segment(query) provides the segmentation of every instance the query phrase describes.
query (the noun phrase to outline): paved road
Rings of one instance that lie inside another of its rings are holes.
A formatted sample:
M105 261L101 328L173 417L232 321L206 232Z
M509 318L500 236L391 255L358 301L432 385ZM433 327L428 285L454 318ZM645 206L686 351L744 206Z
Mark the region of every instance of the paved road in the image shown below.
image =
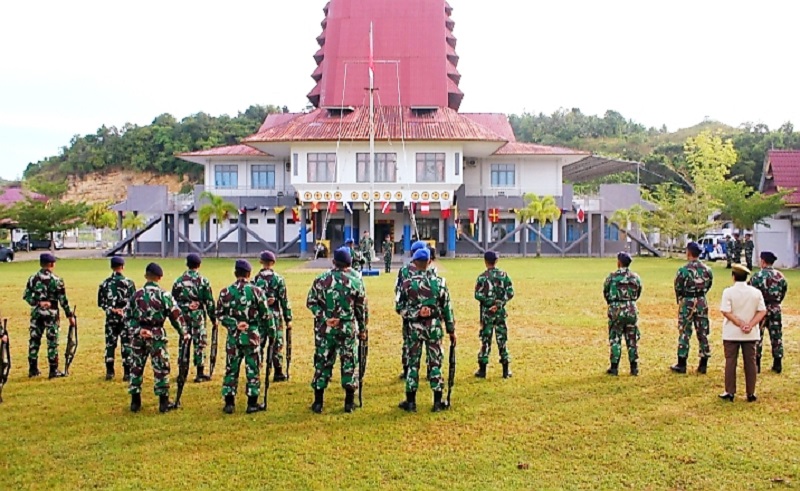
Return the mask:
M55 252L56 258L67 259L103 258L103 251L98 249L72 249L66 248ZM25 252L22 251L15 253L15 261L38 261L40 254L46 251L40 251Z

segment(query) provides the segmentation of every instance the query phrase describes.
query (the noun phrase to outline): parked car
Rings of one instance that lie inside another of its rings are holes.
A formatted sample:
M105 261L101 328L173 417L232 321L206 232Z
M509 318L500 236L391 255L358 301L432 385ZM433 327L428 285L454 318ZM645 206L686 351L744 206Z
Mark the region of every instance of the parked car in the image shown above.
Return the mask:
M40 239L35 237L31 240L28 234L24 234L20 240L13 244L13 249L16 251L23 251L40 249L45 250L50 249L51 246L49 238ZM57 236L54 242L55 250L59 250L63 248L63 243ZM30 248L28 243L30 239Z
M713 261L722 260L726 260L726 246L725 237L720 235L720 236L715 235L711 236L707 235L698 241L703 249L701 255L701 259Z
M14 251L11 249L7 247L0 245L0 262L12 262L14 259Z

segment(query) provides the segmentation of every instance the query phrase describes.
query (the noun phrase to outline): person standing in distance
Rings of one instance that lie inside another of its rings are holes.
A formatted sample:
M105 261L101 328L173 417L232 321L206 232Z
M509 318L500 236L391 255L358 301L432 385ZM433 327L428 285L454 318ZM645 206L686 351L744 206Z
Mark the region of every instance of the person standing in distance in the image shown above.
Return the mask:
M391 265L394 252L394 245L391 234L386 236L386 238L382 244L383 256L384 263L385 269L385 273L391 273Z
M723 292L720 310L724 318L722 335L725 357L725 392L719 395L721 399L733 402L737 388L736 383L736 373L739 351L742 352L746 383L746 391L748 403L758 400L755 391L757 377L756 354L756 345L760 337L759 324L766 314L766 308L763 296L759 290L746 284L750 271L742 265L736 264L732 269L733 286L726 288Z
M514 296L513 284L507 273L496 267L498 256L494 251L487 251L484 255L484 261L486 269L476 280L474 291L474 298L479 302L481 328L479 335L481 342L481 346L478 356L479 369L474 375L479 378L486 378L486 370L489 360L493 333L496 337L498 350L503 371L503 378L510 378L512 374L509 369L510 357L507 346L508 334L506 305Z
M363 236L359 244L359 248L360 252L366 263L368 271L372 269L371 264L373 257L374 240L370 236L368 231L364 231Z
M125 324L126 313L129 307L131 299L136 290L134 282L123 275L125 260L121 257L116 256L111 258L110 263L113 274L99 286L97 304L105 312L105 350L106 380L111 380L115 377L114 362L115 354L118 338L121 344L121 354L124 372L122 380L126 382L130 381L131 345L130 334Z
M30 333L28 359L29 363L29 377L35 377L40 375L38 367L38 355L41 345L42 335L46 336L47 344L47 354L49 365L49 379L63 377L64 373L58 370L59 362L58 350L59 344L59 304L72 327L76 321L67 297L64 281L53 273L57 259L51 253L42 253L40 257L40 270L29 278L22 298L31 306L30 319Z
M771 252L765 251L760 254L760 271L751 277L750 285L761 291L767 308L767 312L760 327L760 337L757 347L757 369L760 374L764 332L768 330L771 343L771 350L773 358L772 371L779 374L782 372L782 361L784 354L782 335L782 311L781 304L787 293L788 285L784 275L773 267L777 257Z
M713 272L698 259L703 249L695 242L690 242L687 246L687 264L679 269L674 280L674 288L679 309L678 314L678 363L670 367L673 372L683 374L687 372L687 363L693 327L696 332L699 345L699 360L698 373L705 374L711 353L709 341L709 310L706 295L713 285Z
M610 367L606 373L614 376L618 375L618 368L621 356L621 340L624 336L628 354L631 375L636 377L639 373L638 362L638 341L640 337L640 332L637 324L638 320L638 311L636 303L640 297L642 289L640 277L629 269L632 259L628 253L620 252L617 256L617 270L609 275L605 281L603 291L608 307L608 321L610 352Z

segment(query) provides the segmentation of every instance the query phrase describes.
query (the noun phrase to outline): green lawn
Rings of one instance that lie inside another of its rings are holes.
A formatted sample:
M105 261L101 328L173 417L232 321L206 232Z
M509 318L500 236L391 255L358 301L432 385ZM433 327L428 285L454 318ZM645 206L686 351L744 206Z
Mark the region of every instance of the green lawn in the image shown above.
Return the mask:
M0 311L9 318L14 366L0 410L0 489L106 488L125 489L250 489L254 488L303 489L359 488L442 489L630 488L635 489L759 489L800 486L800 380L798 336L798 273L789 271L790 292L784 315L787 362L782 376L766 373L759 379L757 404L720 402L715 396L723 390L721 320L717 308L723 287L731 282L723 265L715 264L716 282L711 294L713 355L707 376L670 374L668 367L674 361L677 337L672 279L679 260L639 259L632 264L642 277L640 377L630 377L624 360L619 378L606 377L608 354L605 309L601 289L606 274L615 267L612 259L508 259L499 264L514 278L517 296L510 306L510 345L514 378L502 380L494 349L488 380L475 380L478 320L471 288L483 265L479 260L442 261L441 268L450 288L456 313L459 342L458 371L451 412L430 414L430 390L420 390L418 414L407 414L396 408L405 393L399 374L400 322L393 309L394 275L367 279L371 318L371 350L365 388L365 407L350 416L342 412L343 393L336 380L328 391L324 415L310 413L313 337L305 296L315 272L303 269L297 261L281 261L278 269L285 273L295 314L293 379L288 383L272 384L269 412L246 416L241 393L235 416L223 415L219 370L210 384L187 384L182 411L159 415L148 368L142 413L130 414L126 387L120 380L104 382L102 318L94 303L97 286L107 273L107 261L77 260L58 262L57 271L66 280L69 296L81 315L81 344L69 379L27 379L27 307L21 299L25 279L35 270L35 263L0 264ZM232 260L207 260L203 268L216 290L232 280ZM145 260L130 260L127 273L141 283ZM162 261L169 282L183 271L180 261ZM170 345L174 376L177 344L172 331ZM696 367L698 345L693 337L690 363Z

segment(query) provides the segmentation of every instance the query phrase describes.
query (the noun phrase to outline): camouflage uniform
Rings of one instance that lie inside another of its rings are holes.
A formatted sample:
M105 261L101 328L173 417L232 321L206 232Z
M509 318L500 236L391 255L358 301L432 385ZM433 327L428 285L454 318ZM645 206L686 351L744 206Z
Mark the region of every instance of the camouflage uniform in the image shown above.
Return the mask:
M406 393L417 392L419 384L419 371L424 343L426 347L430 388L435 392L442 392L444 385L444 379L442 373L443 354L442 341L443 335L442 322L448 334L455 332L455 320L450 302L450 295L444 279L426 272L414 271L411 276L403 281L397 293L395 309L409 325L408 373L406 379ZM419 315L423 307L430 307L431 315L425 319Z
M408 353L410 342L410 329L408 321L404 318L402 318L402 340L401 357L403 369L403 373L402 377L404 380L407 376L407 370L409 365L408 358ZM416 270L414 263L410 263L398 269L398 273L395 288L395 296L399 295L399 293L404 281L410 278Z
M479 364L484 365L488 364L491 347L493 331L495 332L501 364L507 364L511 361L507 347L508 329L506 323L507 314L505 306L514 296L513 284L507 273L497 268L492 268L487 270L478 277L475 284L474 297L479 303L481 328L479 335L481 342L481 346L478 356ZM494 313L488 310L492 307L498 307Z
M729 269L733 266L732 265L733 253L735 246L734 240L729 236L726 241L726 250L725 248L726 256L726 268Z
M388 240L387 240L382 243L384 266L385 264L385 272L390 274L391 270L392 259L393 255L394 243Z
M205 355L204 351L208 344L207 333L205 321L207 315L212 324L217 322L216 318L213 293L208 279L203 276L196 270L189 269L180 277L175 280L172 290L172 296L182 312L185 324L192 337L192 343L194 347L193 363L195 367L203 367L205 363Z
M701 360L709 358L711 354L709 342L709 312L706 294L712 287L713 279L712 271L699 260L692 260L678 270L674 282L674 288L679 309L678 322L679 337L678 342L678 358L688 358L692 326L696 329L699 346L699 355Z
M638 313L636 302L640 296L642 287L639 276L626 267L622 267L607 276L604 285L604 297L608 305L608 319L610 354L610 361L613 368L619 363L621 356L621 338L624 336L628 352L628 359L634 369L638 360L638 349L637 344L640 337L640 332L637 325Z
M97 304L105 313L105 362L113 365L118 338L121 343L121 354L123 365L126 371L130 369L131 345L130 333L126 325L125 318L130 305L130 301L136 291L134 282L119 272L115 272L100 285L98 291ZM123 316L112 311L123 309Z
M770 266L762 269L751 277L750 285L761 291L767 308L767 313L761 324L761 339L757 344L757 359L760 365L762 354L764 331L768 329L771 342L772 357L776 359L783 359L782 324L782 315L781 304L785 297L788 287L786 279L782 273Z
M334 269L324 273L315 279L308 293L307 306L314 316L315 348L314 362L315 370L311 385L314 390L323 390L327 388L331 377L337 354L340 358L341 384L347 390L356 391L359 383L357 337L361 332L366 333L368 328L369 315L363 282L358 277L343 270ZM337 318L341 321L337 327L329 327L325 320Z
M733 263L737 264L741 264L741 257L742 253L743 245L741 240L735 237L733 248Z
M749 239L745 240L743 248L744 248L745 261L748 269L753 270L753 264L754 242L750 237Z
M352 267L351 265L352 270L356 271L360 274L363 268L364 258L361 251L359 249L351 247L350 252L352 259Z
M371 237L367 237L362 239L359 243L359 249L364 260L367 263L368 269L371 269L371 262L373 258L372 254L372 250L374 246L374 241Z
M226 346L226 371L223 381L222 396L236 395L241 364L244 360L247 383L246 388L248 397L258 397L260 390L260 378L259 374L260 360L261 333L265 328L274 329L273 318L268 309L264 291L247 280L242 278L221 292L218 300L216 314L222 324L228 331ZM243 331L238 331L239 323L247 323L247 328Z
M46 334L47 344L47 355L50 367L58 366L59 362L58 350L59 342L59 304L64 311L65 317L70 318L74 315L67 297L63 280L47 269L42 269L28 279L23 298L32 308L30 314L30 335L28 359L34 364L38 358L42 336ZM39 303L45 301L51 303L49 308L40 307Z
M131 300L128 316L128 326L132 339L131 377L129 389L129 394L141 394L144 370L149 355L154 373L154 393L158 396L167 396L169 392L169 379L170 369L168 347L168 339L164 323L168 320L179 335L179 341L188 332L184 322L181 310L177 307L171 294L159 287L157 283L149 281L142 288L136 292ZM149 330L152 334L151 338L146 339L140 335L143 329Z
M273 300L272 304L267 303L274 325L271 329L266 323L261 330L261 348L263 352L269 337L273 338L273 348L274 352L272 362L276 369L283 366L284 334L284 324L292 323L292 313L284 278L273 270L265 268L258 273L253 283L263 290L268 301Z

